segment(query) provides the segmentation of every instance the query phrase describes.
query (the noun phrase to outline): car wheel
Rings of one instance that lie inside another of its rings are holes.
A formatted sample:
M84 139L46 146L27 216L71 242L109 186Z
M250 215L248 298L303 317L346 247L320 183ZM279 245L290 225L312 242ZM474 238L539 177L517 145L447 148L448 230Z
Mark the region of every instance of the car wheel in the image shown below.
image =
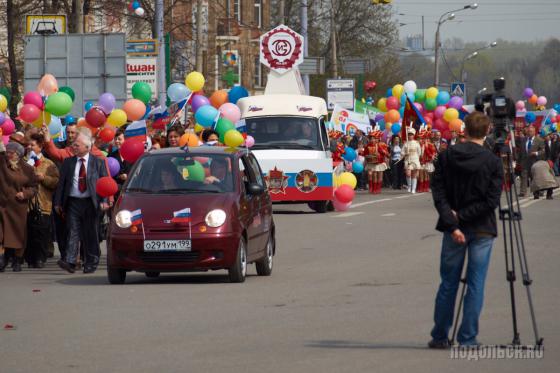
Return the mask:
M267 242L265 253L265 256L260 260L256 262L256 271L259 276L270 276L272 272L273 266L273 260L275 243L275 239L273 234L271 233Z
M318 213L326 213L328 209L328 202L330 201L313 201L308 204L311 209Z
M113 268L107 267L108 279L111 285L112 284L122 284L125 282L126 278L126 271L123 269Z
M241 283L245 281L247 268L247 258L245 238L241 238L240 241L236 259L235 263L233 267L229 268L228 273L229 271L229 278L230 282L235 283Z
M155 272L156 271L152 272L145 272L146 277L151 278L156 278L160 276L160 272Z

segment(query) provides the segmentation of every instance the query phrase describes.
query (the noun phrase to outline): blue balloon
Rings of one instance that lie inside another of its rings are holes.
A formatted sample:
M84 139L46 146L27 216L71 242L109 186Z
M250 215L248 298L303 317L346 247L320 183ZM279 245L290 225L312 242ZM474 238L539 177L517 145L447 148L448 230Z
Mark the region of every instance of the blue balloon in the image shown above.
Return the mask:
M345 149L345 153L343 156L343 157L346 161L350 162L354 161L357 157L357 153L356 152L353 148L349 147L346 147Z
M439 91L439 92L436 99L438 105L445 105L449 102L450 98L450 94L446 91Z
M399 108L399 112L402 119L404 116L404 108L405 110L404 106L402 106Z
M237 104L237 101L242 98L250 96L248 90L242 86L233 86L228 93L228 99L230 103Z
M560 103L557 103L556 105L555 103L553 107L556 112L560 113Z
M205 105L200 107L195 114L195 119L197 123L205 127L209 127L213 125L219 113L219 111L211 105Z
M90 110L94 105L95 104L91 101L87 101L84 107L86 112Z
M71 123L77 123L77 121L75 117L71 115L67 115L64 119L65 119L65 124L67 125Z
M135 10L141 6L141 5L138 1L134 1L132 4L133 11L134 10Z
M359 173L363 172L364 168L364 167L363 163L356 161L355 160L352 164L352 169L354 173Z
M392 96L392 88L388 88L386 94L386 96L387 98Z
M2 112L0 112L0 125L2 125L5 121L6 117L4 113Z
M167 91L167 95L171 101L175 103L183 100L187 98L191 92L190 91L184 84L180 83L173 83L168 87Z
M525 116L525 121L529 124L531 124L535 122L536 120L536 115L534 113L530 112L528 112Z
M395 135L399 134L401 130L401 125L398 123L393 123L391 127L391 132Z
M52 115L50 124L48 126L49 133L52 137L53 136L60 133L62 129L62 124L60 118L56 117L57 116Z

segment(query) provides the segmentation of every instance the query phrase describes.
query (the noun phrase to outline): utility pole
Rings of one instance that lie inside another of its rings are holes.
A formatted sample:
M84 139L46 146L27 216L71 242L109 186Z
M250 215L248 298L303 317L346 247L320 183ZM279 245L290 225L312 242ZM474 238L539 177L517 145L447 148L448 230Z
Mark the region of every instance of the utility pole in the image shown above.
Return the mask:
M279 7L279 16L280 14L279 20L280 24L285 24L285 0L280 0Z
M83 18L84 20L83 11L83 1L81 0L75 0L76 2L76 31L79 35L80 34L84 33L84 29Z
M438 25L435 37L435 43L434 47L435 51L434 60L435 65L434 74L434 85L437 89L439 85L439 61L440 33L440 29L439 31L440 24L438 24Z
M308 5L307 0L301 0L300 18L301 26L301 34L304 39L304 58L308 57L308 18L307 11ZM305 89L306 94L309 95L310 91L309 82L309 75L305 74L302 78Z
M202 0L197 0L196 3L196 12L197 10L196 19L196 70L201 73L203 70L202 41L203 37L202 26Z
M157 93L158 101L159 105L165 105L166 101L166 89L165 85L166 83L165 74L166 68L165 55L164 32L164 27L163 20L164 16L163 7L164 7L163 0L156 0L155 19L157 38L158 45L157 68Z
M335 18L334 16L335 8L334 4L335 0L331 0L331 41L332 63L332 75L334 79L338 78L338 73L337 52L336 33L335 22Z
M421 16L422 22L422 50L425 50L425 36L424 19L424 15Z

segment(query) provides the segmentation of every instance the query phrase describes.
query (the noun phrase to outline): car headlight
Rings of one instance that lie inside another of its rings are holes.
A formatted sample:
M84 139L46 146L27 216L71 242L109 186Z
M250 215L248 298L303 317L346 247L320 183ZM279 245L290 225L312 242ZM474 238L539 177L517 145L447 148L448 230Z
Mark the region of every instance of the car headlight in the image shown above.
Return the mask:
M130 227L132 224L132 220L131 222L132 215L130 211L126 210L122 210L117 213L115 217L115 221L118 227L125 229Z
M226 212L220 209L216 209L211 211L206 215L205 220L206 225L210 227L216 228L219 227L224 224L226 219Z

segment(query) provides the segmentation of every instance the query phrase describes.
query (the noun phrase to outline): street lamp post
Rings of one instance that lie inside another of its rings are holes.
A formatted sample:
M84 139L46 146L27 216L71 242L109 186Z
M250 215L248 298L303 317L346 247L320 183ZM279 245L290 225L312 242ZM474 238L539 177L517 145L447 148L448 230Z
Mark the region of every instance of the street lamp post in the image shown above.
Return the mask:
M438 21L435 37L434 56L434 60L435 65L434 72L434 86L438 88L439 82L439 59L440 37L440 29L441 25L447 21L455 19L455 13L461 11L472 9L472 10L477 9L478 5L477 3L472 3L474 4L466 5L462 8L446 12L442 14Z
M488 45L477 49L466 55L463 59L461 65L460 73L459 77L464 84L465 84L464 101L466 104L467 102L467 88L466 90L467 82L467 75L465 69L465 65L466 61L470 60L478 56L479 52L483 50L492 48L496 46L497 46L497 42L495 41Z

